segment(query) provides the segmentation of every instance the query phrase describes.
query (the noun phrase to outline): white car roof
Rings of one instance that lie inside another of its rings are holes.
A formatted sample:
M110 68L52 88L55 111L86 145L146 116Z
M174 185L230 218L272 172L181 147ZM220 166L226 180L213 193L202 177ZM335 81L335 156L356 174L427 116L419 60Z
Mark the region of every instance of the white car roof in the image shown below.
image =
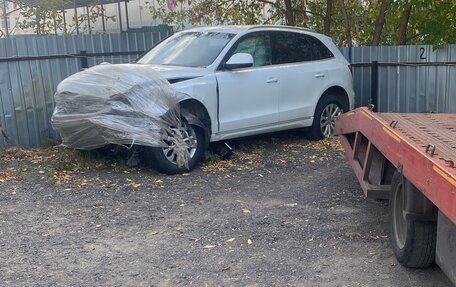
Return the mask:
M322 35L313 31L297 27L288 26L280 25L230 25L228 26L213 26L197 27L191 28L184 31L202 31L221 32L237 34L251 30L259 29L263 30L275 30L290 31L294 31L305 32L311 34Z
M195 27L184 31L196 31L201 32L205 31L216 32L220 32L237 34L248 30L251 26L244 25L240 26L236 26L232 25L234 26L215 26Z

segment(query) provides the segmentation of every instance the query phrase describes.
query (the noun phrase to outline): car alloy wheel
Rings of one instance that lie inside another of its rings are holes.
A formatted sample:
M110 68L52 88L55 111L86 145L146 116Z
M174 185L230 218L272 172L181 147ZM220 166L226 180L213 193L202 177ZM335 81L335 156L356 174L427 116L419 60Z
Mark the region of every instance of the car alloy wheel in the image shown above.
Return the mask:
M172 128L170 133L168 131L168 139L164 141L168 146L162 148L163 153L168 161L174 164L178 165L178 151L175 147L175 142L171 139L177 136L181 138L184 143L186 144L188 153L188 160L190 161L194 156L197 150L198 142L196 134L193 128L188 124L183 121L179 128Z
M320 127L322 134L326 137L332 136L334 132L335 125L335 121L336 117L340 115L342 111L338 105L334 103L329 103L323 110L320 119Z

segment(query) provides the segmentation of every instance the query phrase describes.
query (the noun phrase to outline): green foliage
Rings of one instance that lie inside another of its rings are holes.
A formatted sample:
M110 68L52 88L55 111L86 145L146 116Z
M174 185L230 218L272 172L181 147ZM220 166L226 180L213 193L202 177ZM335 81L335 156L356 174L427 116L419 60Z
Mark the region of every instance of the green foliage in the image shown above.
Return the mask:
M166 23L182 28L186 25L219 25L228 24L232 25L245 24L284 24L286 15L285 0L270 1L266 0L173 0L177 8L172 12L168 9L166 0L155 0L155 6L146 2L154 18L162 19ZM456 1L452 0L387 0L388 4L381 36L380 45L395 45L398 40L398 29L406 4L413 5L407 27L407 44L427 44L442 45L448 43L456 43L456 35L454 31L456 24ZM338 45L347 45L343 18L338 0L293 0L292 5L292 15L296 26L307 28L323 33L328 2L331 3L330 28L330 35ZM343 0L345 8L349 15L353 45L371 45L375 28L376 20L379 14L381 4L381 0Z
M214 152L210 150L209 150L205 152L204 162L207 163L216 163L220 161L221 159L219 155Z
M456 43L456 34L454 33L456 26L456 1L452 0L433 0L431 1L426 1L417 7L415 12L412 16L411 25L414 29L414 34L412 34L408 37L414 37L411 41L411 43L427 44L431 44L440 46L449 43Z

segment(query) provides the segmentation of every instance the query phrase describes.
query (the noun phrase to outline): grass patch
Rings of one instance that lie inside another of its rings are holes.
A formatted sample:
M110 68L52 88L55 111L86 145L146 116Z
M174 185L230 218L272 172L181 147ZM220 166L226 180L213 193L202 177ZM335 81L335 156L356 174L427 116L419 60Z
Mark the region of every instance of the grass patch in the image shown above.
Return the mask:
M211 150L207 150L205 154L203 162L206 163L211 164L219 162L221 159L220 155Z

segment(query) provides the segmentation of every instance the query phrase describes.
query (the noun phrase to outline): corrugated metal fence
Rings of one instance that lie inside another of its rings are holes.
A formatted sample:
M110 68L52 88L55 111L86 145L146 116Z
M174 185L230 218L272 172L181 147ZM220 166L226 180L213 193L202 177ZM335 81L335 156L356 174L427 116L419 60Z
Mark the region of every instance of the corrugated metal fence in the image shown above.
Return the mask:
M136 59L139 54L149 49L172 32L168 31L156 31L134 32L118 34L66 36L37 36L0 39L0 147L18 145L24 147L42 146L52 144L57 137L50 124L50 119L53 109L53 97L57 84L66 77L82 69L105 61L113 63L125 63ZM354 82L357 106L366 105L375 102L379 111L422 112L430 111L443 112L456 112L456 45L434 51L431 46L373 47L342 48L343 55L353 64Z
M43 146L51 144L58 138L53 130L50 121L54 106L53 97L58 83L65 78L83 69L103 62L118 63L126 63L134 60L141 54L146 51L171 34L170 30L156 31L98 35L50 36L15 37L0 40L0 147L16 146L29 147Z
M377 105L377 111L388 112L433 112L456 113L456 45L452 45L434 51L432 46L391 46L367 47L341 48L342 54L352 63L357 106L365 106L373 102Z

